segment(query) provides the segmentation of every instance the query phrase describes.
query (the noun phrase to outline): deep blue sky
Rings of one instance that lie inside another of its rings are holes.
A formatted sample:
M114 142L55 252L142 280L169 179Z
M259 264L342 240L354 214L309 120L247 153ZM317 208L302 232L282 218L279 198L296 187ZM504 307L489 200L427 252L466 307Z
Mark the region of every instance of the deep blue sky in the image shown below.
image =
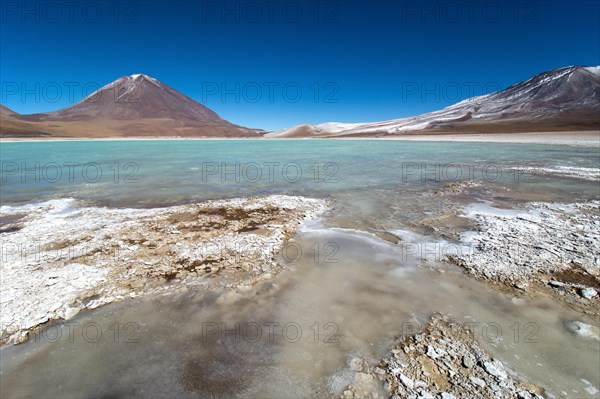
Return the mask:
M65 1L15 1L1 0L0 68L3 104L20 113L32 113L59 109L79 100L87 93L124 75L144 73L154 77L210 107L226 119L245 126L276 129L303 123L376 121L413 115L441 108L462 99L503 88L540 72L569 65L600 65L600 2L596 0L570 1L351 1L170 1L82 1L76 7ZM73 99L69 95L69 86L75 85Z

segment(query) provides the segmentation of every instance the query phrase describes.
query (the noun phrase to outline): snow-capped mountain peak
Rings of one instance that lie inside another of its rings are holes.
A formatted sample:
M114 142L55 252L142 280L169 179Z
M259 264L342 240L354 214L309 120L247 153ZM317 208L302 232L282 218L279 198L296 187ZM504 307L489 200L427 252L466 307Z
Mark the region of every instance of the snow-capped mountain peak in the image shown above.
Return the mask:
M139 81L146 80L157 85L160 85L160 82L156 79L148 75L142 74L133 74L126 78L128 78L131 80L135 82Z
M63 118L67 117L72 120L85 120L89 119L116 120L163 119L199 121L209 122L215 124L222 124L226 123L215 113L201 104L168 86L145 74L135 74L124 76L104 86L90 95L80 102L68 108L49 114L53 117Z

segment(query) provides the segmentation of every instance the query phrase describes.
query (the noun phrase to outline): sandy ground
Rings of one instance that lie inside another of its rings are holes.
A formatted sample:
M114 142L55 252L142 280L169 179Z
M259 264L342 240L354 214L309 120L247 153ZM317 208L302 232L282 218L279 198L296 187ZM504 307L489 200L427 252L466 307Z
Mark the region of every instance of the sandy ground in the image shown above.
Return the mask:
M458 134L439 134L405 135L378 137L351 137L337 138L337 140L383 140L406 141L428 141L451 142L486 142L509 143L536 144L563 145L589 147L600 147L600 131L567 131L563 132L535 132L513 133L496 133L474 134L470 133ZM175 136L151 136L147 137L114 137L94 138L90 137L70 138L65 137L59 138L1 138L0 142L26 142L49 141L118 141L181 140L310 140L323 140L327 138L295 138L291 139L281 138L242 138L189 137Z
M600 146L600 131L582 131L580 132L540 132L518 133L469 134L451 134L429 135L409 135L390 138L383 138L390 140L413 141L446 141L469 142L486 142L509 143L538 144L581 146Z

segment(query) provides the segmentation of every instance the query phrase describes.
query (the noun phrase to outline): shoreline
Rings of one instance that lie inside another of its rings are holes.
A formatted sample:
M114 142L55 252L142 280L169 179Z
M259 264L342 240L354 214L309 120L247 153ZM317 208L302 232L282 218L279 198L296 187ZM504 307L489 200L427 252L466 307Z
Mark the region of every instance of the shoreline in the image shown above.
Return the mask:
M20 138L16 137L0 138L0 143L47 142L94 141L230 141L234 140L249 141L267 141L276 140L280 141L313 140L333 140L366 141L384 140L391 141L445 142L470 142L493 143L561 145L584 147L600 146L600 131L564 131L560 132L533 132L511 133L475 133L427 134L374 137L311 137L285 138L271 138L265 137L255 138L193 137L171 136L127 137L118 136L112 137L61 137L51 138L47 137L33 138Z
M271 195L267 196L214 200L149 210L113 209L79 206L75 200L66 208L54 202L41 205L16 222L21 227L7 236L22 234L22 238L42 237L45 245L10 253L9 281L17 277L9 293L13 298L10 319L21 319L2 332L4 344L24 343L45 325L72 319L81 311L144 296L163 295L195 289L224 293L216 303L229 303L259 290L261 285L275 283L282 268L273 258L295 235L303 222L317 218L330 207L328 201L299 197ZM548 249L558 251L565 264L572 260L597 276L595 256L598 240L592 233L598 218L587 220L588 213L595 215L600 202L587 204L532 203L524 210L504 210L487 206L468 206L461 215L476 222L477 236L467 235L484 245L461 259L466 263L461 265L469 277L480 281L520 302L531 297L546 296L560 305L578 305L572 309L594 320L590 325L578 318L567 321L565 328L583 342L596 342L600 337L596 326L598 297L582 298L581 288L560 277L555 269L550 270L536 251ZM456 399L465 391L474 397L485 397L541 399L549 394L535 376L513 368L515 363L495 357L461 319L450 313L434 313L417 331L400 330L385 355L372 358L348 352L349 385L343 386L340 398L380 397L382 391L390 396ZM513 270L505 259L499 256L514 239L506 234L507 228L522 246L523 261L532 267ZM582 380L582 389L591 395L598 391L596 381ZM583 248L581 256L573 256L566 245ZM566 224L571 229L561 239L555 233ZM57 236L52 224L58 224L64 233ZM31 289L42 286L42 295L33 295ZM94 263L109 269L100 275ZM546 230L532 228L531 223L548 226ZM202 242L221 243L215 246L199 246ZM26 285L25 293L12 289ZM19 213L20 209L8 209L8 214ZM40 267L49 256L51 264ZM156 260L167 257L167 265ZM589 238L593 245L581 244Z
M600 223L598 213L600 202L591 201L583 203L556 203L528 202L525 209L502 209L484 205L472 205L464 209L462 217L473 220L475 229L461 234L461 242L475 249L466 253L449 254L446 260L463 268L468 275L487 284L497 291L507 293L515 298L530 297L547 297L595 320L599 318L598 295L600 288L600 259L597 255L600 247L600 241L594 233ZM600 336L596 333L594 338L600 340Z
M206 291L214 289L249 290L259 281L272 279L282 268L274 258L292 237L303 222L316 218L327 209L327 201L297 196L271 195L265 196L206 201L185 205L148 209L116 209L87 207L73 199L48 201L30 209L6 209L3 214L18 216L4 238L7 249L0 270L3 276L1 319L11 321L0 328L0 344L25 342L30 332L50 321L71 319L81 311L140 296L172 291L185 287L200 286Z

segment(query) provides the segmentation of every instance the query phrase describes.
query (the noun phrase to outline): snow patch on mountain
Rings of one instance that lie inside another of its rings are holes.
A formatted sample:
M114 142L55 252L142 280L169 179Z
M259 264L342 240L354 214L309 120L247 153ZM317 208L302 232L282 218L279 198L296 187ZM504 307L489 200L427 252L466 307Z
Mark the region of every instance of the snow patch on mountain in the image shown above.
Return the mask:
M516 130L528 123L556 123L558 117L565 118L561 123L574 125L581 124L592 127L600 123L595 115L600 114L600 66L592 67L571 66L542 73L500 91L466 99L443 109L417 116L385 121L368 123L346 123L332 122L315 125L302 125L267 134L267 137L344 136L355 134L394 134L413 131L453 129L457 130L471 127L475 129L483 123L502 123L502 130L511 125Z
M595 75L600 76L600 66L595 66L593 67L587 67L583 69L585 69Z

